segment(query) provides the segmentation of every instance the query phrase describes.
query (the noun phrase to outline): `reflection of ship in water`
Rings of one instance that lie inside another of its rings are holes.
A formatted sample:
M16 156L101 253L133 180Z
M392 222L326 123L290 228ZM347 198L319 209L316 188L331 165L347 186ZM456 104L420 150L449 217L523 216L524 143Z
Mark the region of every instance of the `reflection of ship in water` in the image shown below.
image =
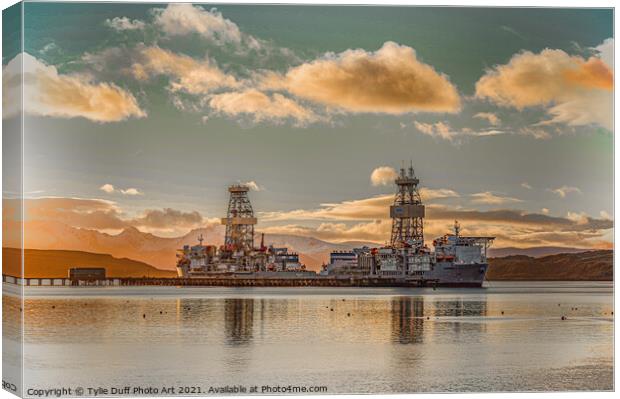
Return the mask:
M439 322L450 324L453 331L457 334L465 333L468 331L482 332L486 331L487 326L486 322L477 319L487 315L487 302L484 300L476 301L457 299L437 302L434 307L434 317L439 318Z
M431 323L448 323L453 324L453 329L457 332L470 329L484 330L486 325L482 323L473 322L469 323L463 323L467 317L475 318L487 316L487 301L465 301L461 299L433 301L425 303L424 297L400 297L394 299L391 304L392 310L392 336L395 341L403 344L422 343L424 339L425 328L429 329Z
M465 302L461 299L455 299L453 300L436 302L434 306L434 316L439 317L471 317L486 316L487 312L487 305L486 301L469 301Z
M234 298L225 300L224 311L225 313L224 318L226 338L229 343L233 345L241 345L250 343L253 338L254 316L254 299Z
M422 343L424 330L424 297L400 297L392 300L392 331L393 339L402 344Z

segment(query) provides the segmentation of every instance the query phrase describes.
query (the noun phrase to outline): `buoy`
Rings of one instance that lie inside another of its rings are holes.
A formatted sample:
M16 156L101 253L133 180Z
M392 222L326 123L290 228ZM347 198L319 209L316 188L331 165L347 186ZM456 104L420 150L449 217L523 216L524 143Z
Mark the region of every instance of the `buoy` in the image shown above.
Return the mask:
M52 309L55 309L55 305L52 305Z
M158 313L163 314L163 312L161 311Z
M430 320L430 317L427 316L427 320Z
M145 316L147 315L143 314L143 318L147 317Z
M504 311L501 311L501 314L504 315Z
M332 308L330 308L330 311L334 311L334 309Z
M567 319L566 316L562 316L561 319L562 320L566 320Z
M342 301L344 302L345 300L343 297Z
M351 314L349 313L347 313L347 315L349 318Z

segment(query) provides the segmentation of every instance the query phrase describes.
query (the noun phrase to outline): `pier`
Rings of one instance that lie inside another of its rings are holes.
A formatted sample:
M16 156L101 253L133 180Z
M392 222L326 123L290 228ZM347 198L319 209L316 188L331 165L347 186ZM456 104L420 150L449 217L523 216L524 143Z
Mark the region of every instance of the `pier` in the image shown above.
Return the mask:
M229 276L182 278L117 278L111 277L92 280L80 280L65 278L23 278L2 274L2 282L28 287L79 286L97 287L142 286L169 286L240 287L415 287L436 286L439 281L433 280L376 277L349 277L337 276L296 277L284 278Z

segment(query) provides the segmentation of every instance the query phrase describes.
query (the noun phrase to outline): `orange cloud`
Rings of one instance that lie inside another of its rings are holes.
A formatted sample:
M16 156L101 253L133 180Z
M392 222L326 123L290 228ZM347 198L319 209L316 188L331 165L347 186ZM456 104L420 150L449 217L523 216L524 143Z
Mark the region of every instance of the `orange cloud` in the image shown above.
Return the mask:
M348 50L338 54L329 53L319 59L291 68L284 76L271 74L265 82L268 87L284 89L299 97L337 109L359 113L377 113L400 114L414 112L457 112L460 108L460 98L456 88L449 80L447 76L436 71L433 67L418 60L414 48L387 41L380 49L374 52L368 52L362 49Z
M489 100L501 106L508 106L522 109L526 107L539 106L550 107L546 110L553 118L542 123L566 123L570 125L585 125L595 123L612 130L612 106L613 73L610 67L597 57L592 57L587 60L579 56L572 56L561 50L546 49L537 54L527 51L514 55L507 64L497 66L486 71L476 84L476 97Z
M569 214L565 217L557 217L540 214L532 214L517 210L500 210L484 211L452 209L436 205L428 205L424 227L424 231L427 242L446 233L451 231L454 220L460 220L463 234L482 236L497 236L496 247L514 246L518 247L539 246L575 246L597 248L609 243L608 235L613 227L613 222L609 220L591 218L583 214ZM385 214L382 218L371 220L353 222L342 219L342 221L325 221L316 226L297 224L290 224L262 227L261 230L273 234L289 234L313 237L333 242L356 241L368 241L382 244L390 239L391 221Z
M578 86L588 88L592 88L609 90L613 90L613 73L609 66L604 63L600 58L592 57L586 61L578 60L576 68L564 71L565 79Z
M564 217L533 213L512 209L500 209L484 211L428 204L424 228L427 241L442 235L450 230L455 219L462 222L463 234L497 236L497 246L574 246L598 248L610 242L613 222L606 213L598 219L579 212L570 212ZM25 199L25 214L26 238L38 236L38 240L55 240L54 235L40 232L58 232L67 226L102 231L117 231L131 227L136 227L143 231L162 234L169 236L186 234L190 229L217 225L217 220L205 219L197 211L187 212L171 209L147 209L137 215L129 215L113 202L96 199L54 198ZM321 209L259 214L260 231L273 234L289 234L312 237L334 242L354 241L369 241L381 244L389 240L391 224L388 213L389 206L393 200L391 195L324 205ZM19 200L5 199L3 203L3 233L8 242L19 243L20 205ZM452 190L433 190L426 195L444 197ZM37 246L31 239L28 244Z
M284 212L263 212L259 214L260 220L267 221L303 220L348 221L373 220L387 218L389 214L389 207L394 201L394 194L387 194L363 199L351 200L334 203L321 204L321 208L308 210L302 209ZM435 189L423 188L419 191L423 201L428 201L434 199L447 198L460 196L455 191L448 189Z
M129 227L136 227L148 232L185 232L189 229L201 226L206 221L197 211L185 212L169 208L159 209L147 209L135 216L128 215L115 202L99 199L91 199L52 197L24 199L25 222L43 222L60 223L73 227L106 231L120 230ZM5 199L3 203L3 217L7 220L14 222L19 222L18 211L20 204L19 200Z
M206 94L217 88L235 87L239 84L234 77L221 71L215 63L207 58L199 61L186 55L175 53L156 46L138 48L137 60L131 67L131 72L136 79L145 80L153 76L160 75L170 76L169 90L175 92L180 91L192 94Z
M141 118L146 116L146 112L142 110L134 96L128 91L112 83L96 82L89 76L74 74L60 74L54 66L49 66L27 53L20 53L3 68L3 81L5 85L3 96L4 118L19 114L21 104L17 99L21 98L21 82L23 77L23 96L24 112L34 115L68 118L82 117L97 122L117 122L133 117Z

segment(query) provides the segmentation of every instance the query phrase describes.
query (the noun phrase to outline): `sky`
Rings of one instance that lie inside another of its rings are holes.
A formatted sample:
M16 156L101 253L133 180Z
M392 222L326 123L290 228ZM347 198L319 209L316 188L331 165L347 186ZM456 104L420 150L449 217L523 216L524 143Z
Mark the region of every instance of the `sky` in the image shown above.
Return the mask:
M3 102L5 127L16 121L20 111L15 105L22 64L24 72L24 190L27 221L61 222L72 226L114 233L130 226L161 236L177 236L225 217L228 185L247 182L261 231L309 236L336 242L355 240L385 242L390 234L389 205L393 199L395 170L412 161L427 209L426 240L446 233L457 218L465 234L498 236L497 246L528 246L610 247L613 234L613 10L609 9L480 8L149 4L90 4L24 3L24 52L14 40L17 27L14 9L3 13Z

